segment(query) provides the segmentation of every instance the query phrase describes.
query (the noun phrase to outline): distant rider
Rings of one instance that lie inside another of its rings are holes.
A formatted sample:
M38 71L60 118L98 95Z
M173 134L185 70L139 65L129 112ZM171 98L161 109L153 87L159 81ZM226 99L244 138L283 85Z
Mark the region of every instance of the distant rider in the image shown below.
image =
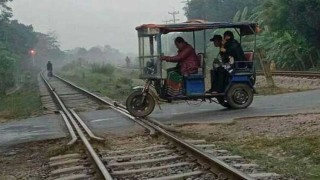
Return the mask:
M47 73L48 77L52 77L53 75L52 70L53 72L53 66L51 62L49 61L48 61L47 65L47 69L48 75Z

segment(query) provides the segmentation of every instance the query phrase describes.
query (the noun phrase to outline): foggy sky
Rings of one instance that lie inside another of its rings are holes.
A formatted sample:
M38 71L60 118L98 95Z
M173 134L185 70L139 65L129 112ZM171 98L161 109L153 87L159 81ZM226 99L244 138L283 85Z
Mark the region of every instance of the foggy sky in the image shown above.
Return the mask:
M162 23L163 20L168 20L173 18L167 13L175 9L181 12L178 16L183 22L185 19L182 0L14 0L10 5L13 9L14 19L18 19L20 22L33 25L36 31L44 32L55 31L58 37L62 49L71 49L75 47L90 47L98 45L104 45L108 44L118 49L123 52L137 53L137 34L135 30L135 26L145 23Z

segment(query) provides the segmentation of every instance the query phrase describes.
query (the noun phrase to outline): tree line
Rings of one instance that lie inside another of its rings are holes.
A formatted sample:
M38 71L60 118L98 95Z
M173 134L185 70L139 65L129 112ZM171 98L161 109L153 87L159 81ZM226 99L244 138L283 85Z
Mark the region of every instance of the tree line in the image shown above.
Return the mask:
M31 50L35 50L36 54L35 64L39 66L43 66L48 60L59 59L63 59L64 53L60 49L57 41L55 37L52 33L46 34L35 32L31 25L27 25L20 23L16 20L12 20L12 10L7 4L7 2L12 0L0 0L0 95L5 93L7 89L14 87L16 83L21 82L24 77L29 73L33 72L36 68L32 62L31 53L30 55Z
M210 21L251 21L258 22L262 30L257 39L257 53L267 60L276 62L278 68L285 70L320 70L320 21L318 20L320 16L320 0L231 0L191 0L186 3L185 12L188 19L204 19Z
M109 45L104 45L106 46L95 46L88 49L82 47L78 47L71 50L67 52L68 58L70 60L79 60L90 61L90 63L98 63L103 64L108 63L120 65L124 64L125 62L126 55L122 53L118 50L114 48Z

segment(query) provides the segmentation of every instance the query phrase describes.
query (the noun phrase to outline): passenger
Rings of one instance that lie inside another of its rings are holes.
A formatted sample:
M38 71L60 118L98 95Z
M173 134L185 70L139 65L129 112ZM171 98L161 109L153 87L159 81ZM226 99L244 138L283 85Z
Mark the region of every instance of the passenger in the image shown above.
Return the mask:
M52 70L53 72L53 66L51 62L52 61L48 61L47 66L47 74L48 72L47 76L49 77L52 77L53 75Z
M179 72L180 74L185 76L191 74L196 73L198 72L198 68L200 68L200 60L199 60L195 51L193 47L186 42L182 37L177 37L175 40L175 44L178 50L178 55L172 57L166 56L161 57L161 60L169 62L177 62L178 64Z
M211 88L206 92L209 93L220 93L224 92L225 88L228 84L229 80L228 78L229 76L228 71L221 65L224 64L220 59L224 57L225 53L221 51L220 52L215 60L214 60L213 64L213 68L211 71ZM214 37L209 40L215 44L213 45L221 50L223 47L223 39L221 35L214 35ZM217 57L219 57L220 55L220 58Z
M224 43L223 41L224 47L221 47L220 51L224 54L222 59L224 63L228 63L233 64L235 63L233 62L246 61L246 58L243 50L240 43L236 40L234 38L234 34L230 31L226 31L224 34Z
M177 55L172 57L168 56L165 56L161 57L162 62L163 61L172 62L176 62L178 63L176 67L167 70L168 77L165 83L166 90L166 94L170 96L178 96L183 94L183 76L187 76L190 74L196 73L198 72L198 68L201 66L200 59L198 59L197 55L193 47L186 42L182 37L177 37L175 40L175 44L178 50L178 54Z

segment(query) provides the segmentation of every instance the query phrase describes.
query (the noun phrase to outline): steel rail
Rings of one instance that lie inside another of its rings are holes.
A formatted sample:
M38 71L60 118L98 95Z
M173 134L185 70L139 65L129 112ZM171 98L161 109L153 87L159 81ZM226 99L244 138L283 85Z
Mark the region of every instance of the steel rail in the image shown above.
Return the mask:
M56 100L58 101L59 105L70 120L79 136L82 141L87 149L90 155L94 161L99 170L104 178L104 179L108 180L112 180L113 179L103 163L96 152L95 151L83 132L70 113L56 92L51 88L50 90L53 90L52 93L53 93ZM43 80L45 80L43 76L42 75ZM44 82L48 83L47 81ZM48 85L50 85L49 83Z
M224 162L210 155L191 144L178 137L171 133L165 130L154 123L148 121L148 120L140 118L136 118L131 115L130 114L127 110L123 108L125 106L121 105L117 105L117 106L113 103L109 102L94 94L68 81L60 77L55 75L55 77L59 79L77 89L102 102L108 105L113 109L128 117L136 122L137 120L140 124L144 124L143 127L147 127L146 126L155 130L174 142L180 146L184 148L183 149L188 151L195 156L200 158L203 161L209 165L210 165L210 168L214 173L219 174L223 173L228 179L233 180L238 180L242 179L249 180L253 180L254 178L230 166Z
M59 111L66 125L68 130L71 137L71 141L67 144L69 145L73 145L76 142L78 138L75 133L75 132L70 123L68 120L67 116L66 118L66 113L63 111ZM54 98L57 102L55 103L58 103L61 108L60 103L62 103L55 92L54 93L54 89L52 87L44 77L42 73L44 72L40 73L40 75L45 84L50 91L51 95L52 95L56 98Z
M312 71L314 72L310 71L276 71L271 73L273 74L271 75L280 76L287 76L304 77L319 77L320 79L320 72ZM257 74L260 75L264 75L264 72L262 71L257 71Z
M75 132L70 123L68 120L68 119L63 111L59 111L61 115L62 116L65 123L70 134L72 139L71 140L67 145L72 145L76 142L78 138L75 133Z
M132 120L148 130L150 134L151 135L155 135L156 133L154 129L148 126L143 123L142 123L135 117L129 114L128 112L121 109L116 106L112 103L90 92L89 91L78 86L69 81L66 80L56 75L53 76L55 77L71 86L84 93L97 100L98 100L103 103L108 105L111 108L116 111L126 116Z
M237 180L242 179L251 180L255 179L248 175L230 166L224 162L210 155L191 144L171 133L152 123L146 120L141 119L141 122L142 121L152 127L165 136L169 139L173 140L176 143L184 148L184 150L188 150L191 153L197 157L201 157L202 160L206 163L210 165L214 173L219 174L222 172L228 179Z
M79 123L84 129L89 136L90 138L100 141L104 141L104 138L99 137L95 135L94 134L83 121L76 112L72 109L70 109L71 114L72 114Z

